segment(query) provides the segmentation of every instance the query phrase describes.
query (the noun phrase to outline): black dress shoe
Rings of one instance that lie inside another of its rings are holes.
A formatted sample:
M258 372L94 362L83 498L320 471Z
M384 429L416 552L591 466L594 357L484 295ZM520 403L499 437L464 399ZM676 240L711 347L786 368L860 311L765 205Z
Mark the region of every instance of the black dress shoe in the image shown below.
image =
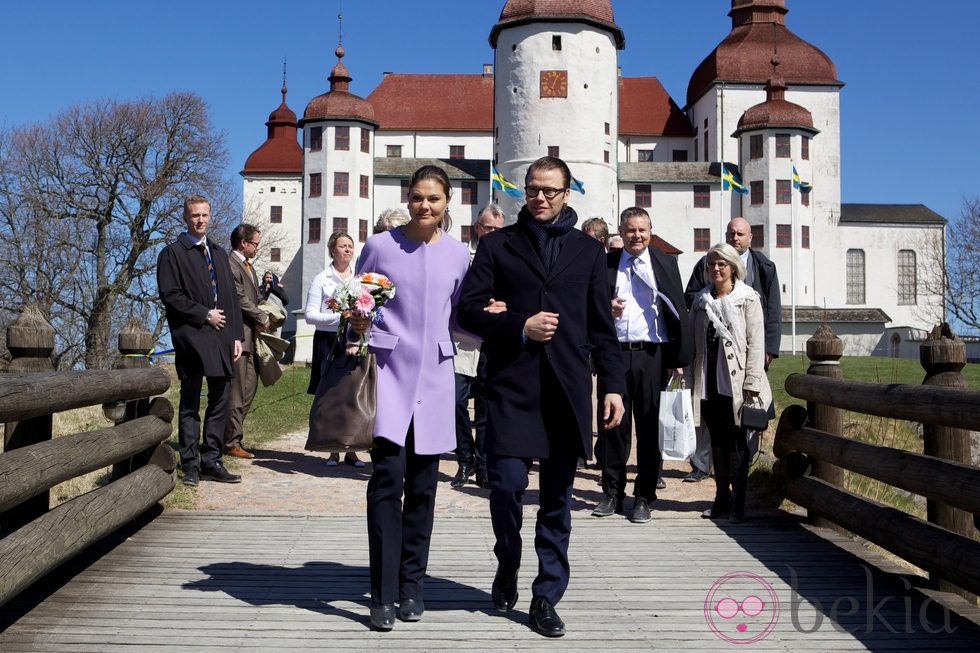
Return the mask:
M694 483L699 482L709 477L709 474L697 468L696 468L683 478L683 482L687 482Z
M463 487L466 483L468 478L472 473L472 467L468 464L463 464L459 466L457 473L451 481L450 486L454 488L458 488Z
M196 468L188 468L184 470L182 482L185 485L192 487L198 486L199 482L199 470Z
M423 600L406 598L400 600L399 607L399 619L406 622L415 622L420 621L425 610Z
M495 608L502 611L511 610L515 605L518 599L518 593L517 586L519 569L510 569L499 563L492 586L491 597Z
M488 488L489 486L488 471L486 466L478 466L476 470L475 479L475 483L478 487L483 488Z
M635 497L632 511L629 518L632 523L645 523L651 521L651 510L648 501L641 497Z
M220 462L201 470L200 477L201 480L205 480L226 483L239 483L241 480L241 476L232 474L225 469Z
M616 513L623 514L623 503L617 500L616 496L606 495L598 504L592 512L592 516L601 517L611 516Z
M533 630L546 637L560 637L565 635L565 624L557 614L554 607L543 597L536 597L532 600L529 612L529 624Z
M666 489L667 486L666 483L662 477L658 477L657 483L656 484L656 488L659 489Z
M372 603L370 607L370 619L372 627L377 630L384 631L390 631L394 625L395 619L395 609L393 603L376 604Z

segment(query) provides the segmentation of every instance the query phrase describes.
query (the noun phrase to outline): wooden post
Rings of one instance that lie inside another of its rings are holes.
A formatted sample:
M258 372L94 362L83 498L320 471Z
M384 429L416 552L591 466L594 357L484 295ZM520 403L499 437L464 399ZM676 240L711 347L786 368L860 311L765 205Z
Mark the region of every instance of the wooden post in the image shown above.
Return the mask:
M844 343L827 324L821 324L810 339L806 341L806 352L810 362L806 374L833 379L842 379L843 375L839 363L844 351ZM843 435L844 411L838 408L808 402L807 409L810 424L813 428L833 434ZM814 459L813 466L813 476L836 486L843 486L844 477L842 468ZM831 521L811 512L808 516L808 522L814 525L841 530L838 526Z
M120 356L113 369L145 369L151 367L151 362L147 355L152 350L154 343L152 335L134 316L120 332L117 339ZM156 448L156 445L146 451L114 465L111 477L113 481L145 465ZM150 397L127 401L125 415L117 424L133 420L148 414Z
M54 349L54 330L36 305L27 305L18 319L7 328L7 346L12 356L7 373L49 372L55 370L50 357ZM4 452L39 442L51 440L52 434L52 415L47 415L4 424ZM4 536L47 512L50 505L49 491L45 491L0 515L0 536Z
M969 387L961 373L966 361L965 344L952 331L948 323L941 323L933 329L926 341L920 347L920 362L926 373L923 381L924 385L963 389ZM971 465L970 431L963 429L923 424L923 454ZM930 522L966 537L974 537L973 518L971 514L935 500L927 500L927 515ZM976 597L948 582L933 578L939 590L956 592L975 602Z

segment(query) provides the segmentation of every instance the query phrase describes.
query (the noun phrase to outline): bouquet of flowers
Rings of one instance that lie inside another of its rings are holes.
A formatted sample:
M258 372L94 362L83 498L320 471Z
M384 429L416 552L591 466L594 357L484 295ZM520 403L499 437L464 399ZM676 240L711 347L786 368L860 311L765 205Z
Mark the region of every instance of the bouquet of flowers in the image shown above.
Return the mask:
M385 275L367 272L338 284L332 296L325 301L326 308L340 313L341 317L338 329L338 338L342 339L346 333L350 317L355 315L370 318L373 323L379 323L383 321L382 307L395 296L395 284ZM357 355L362 356L368 353L368 332L360 336Z

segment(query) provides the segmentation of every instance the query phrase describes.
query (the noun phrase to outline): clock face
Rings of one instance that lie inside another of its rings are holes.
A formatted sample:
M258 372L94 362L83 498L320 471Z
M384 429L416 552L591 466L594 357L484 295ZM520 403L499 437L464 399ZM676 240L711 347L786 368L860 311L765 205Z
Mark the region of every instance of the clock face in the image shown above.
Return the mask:
M548 70L540 72L540 97L545 98L549 97L566 98L568 87L567 70Z

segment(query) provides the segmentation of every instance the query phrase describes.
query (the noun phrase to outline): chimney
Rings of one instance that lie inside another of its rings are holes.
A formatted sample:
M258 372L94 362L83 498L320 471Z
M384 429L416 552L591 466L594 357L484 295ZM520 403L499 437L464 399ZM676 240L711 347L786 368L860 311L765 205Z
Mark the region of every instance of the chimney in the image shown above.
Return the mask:
M483 64L483 77L493 77L493 64Z

